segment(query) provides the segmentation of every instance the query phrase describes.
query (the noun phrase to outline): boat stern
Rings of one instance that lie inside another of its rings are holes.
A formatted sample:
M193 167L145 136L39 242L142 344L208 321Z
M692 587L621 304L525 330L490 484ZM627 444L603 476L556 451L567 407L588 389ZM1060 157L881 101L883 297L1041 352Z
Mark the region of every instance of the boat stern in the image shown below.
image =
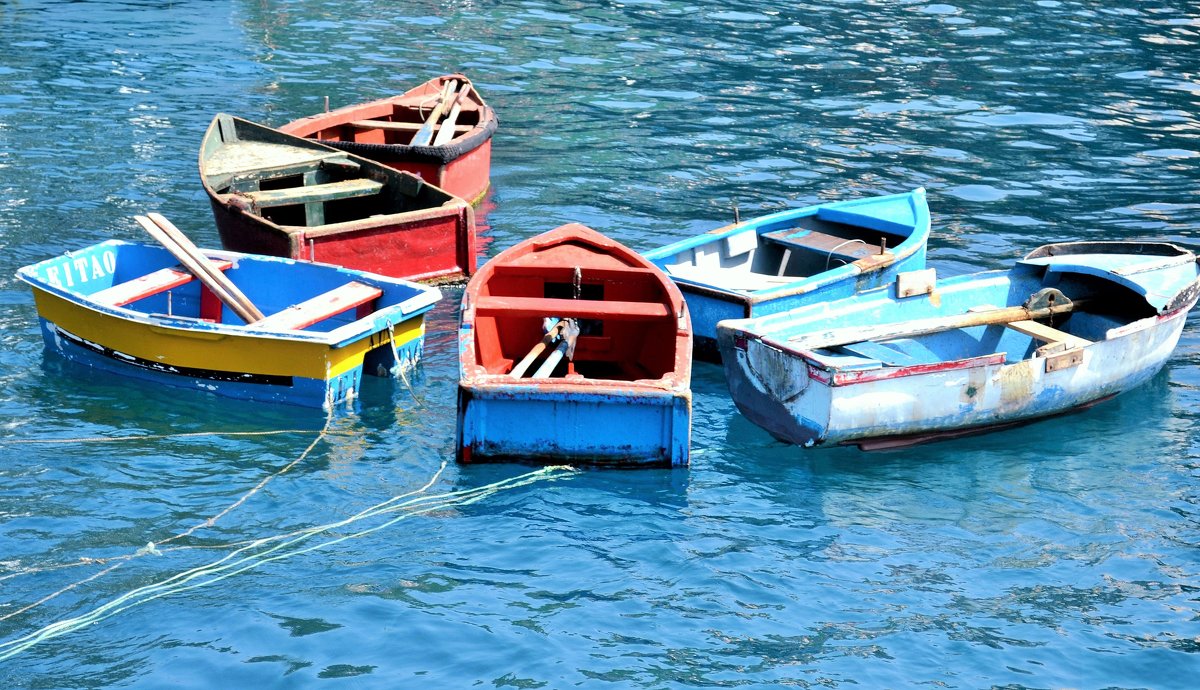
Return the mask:
M619 467L685 467L689 461L691 417L691 398L689 389L667 390L634 385L589 386L590 391L551 382L535 383L513 379L511 383L481 383L464 380L458 391L457 457L460 462L509 461Z

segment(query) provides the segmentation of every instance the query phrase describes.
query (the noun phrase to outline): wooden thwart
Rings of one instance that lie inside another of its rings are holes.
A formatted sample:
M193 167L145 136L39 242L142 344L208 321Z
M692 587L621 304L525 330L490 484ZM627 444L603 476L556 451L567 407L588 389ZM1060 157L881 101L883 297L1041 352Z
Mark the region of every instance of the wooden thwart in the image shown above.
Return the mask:
M300 330L338 314L371 301L382 295L382 290L376 287L353 281L271 315L253 324L257 328L276 330Z
M261 208L329 201L378 194L383 187L383 183L365 178L358 178L349 180L281 189L241 192L240 196L247 198L256 206Z
M1029 320L1007 322L1007 327L1046 343L1064 343L1068 348L1083 347L1092 344L1092 341L1072 335L1038 322Z
M193 274L178 267L168 267L112 286L94 293L90 296L93 301L109 306L120 307L191 282L194 278ZM229 270L233 262L223 260L214 262L214 267L221 271Z
M843 350L865 358L877 360L887 366L900 367L914 366L924 363L908 354L882 344L872 341L863 341L842 346Z
M544 317L549 314L565 318L589 318L598 319L609 318L634 321L659 319L669 317L670 313L666 305L655 302L637 302L494 296L479 297L475 307L476 314L483 315L502 313L507 316L520 317Z
M775 242L786 247L802 247L838 258L844 258L852 261L861 254L878 254L884 251L884 242L874 243L860 239L845 238L814 230L791 228L762 234L764 240Z
M507 278L540 278L550 281L569 282L573 280L574 267L561 265L533 263L535 264L502 264L492 267L493 276ZM617 268L587 267L587 276L590 281L598 281L603 283L618 282L639 282L656 280L658 269L653 268L631 267L622 266Z
M346 124L352 128L362 130L381 130L399 132L418 132L424 123L397 122L381 120L356 120ZM447 128L455 134L465 133L473 128L469 125L448 125L445 121L440 127L439 131Z

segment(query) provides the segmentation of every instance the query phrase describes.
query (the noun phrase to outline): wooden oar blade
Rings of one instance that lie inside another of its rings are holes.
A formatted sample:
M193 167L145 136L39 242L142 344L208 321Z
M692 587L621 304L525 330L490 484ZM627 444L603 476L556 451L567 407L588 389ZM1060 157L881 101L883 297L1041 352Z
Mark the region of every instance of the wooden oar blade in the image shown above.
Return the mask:
M432 139L434 126L447 106L451 96L457 87L457 80L451 80L444 85L439 95L438 100L426 121L411 140L410 145L417 146L428 146Z
M464 83L461 89L453 99L453 104L448 115L439 127L437 134L432 143L435 146L443 145L447 143L454 137L457 120L461 112L462 104L471 89L470 83Z
M175 257L188 270L246 323L252 323L262 319L263 315L225 275L214 267L208 259L172 224L159 214L148 214L148 216L135 216L135 221Z
M181 248L192 256L210 278L214 282L221 285L224 289L240 306L239 317L243 312L251 318L248 322L258 321L264 318L263 314L223 272L217 270L208 259L190 239L163 215L156 213L148 213L147 217L177 243Z
M526 371L547 348L558 339L559 335L566 326L566 319L561 319L548 330L541 339L509 373L512 377L519 378L523 377Z

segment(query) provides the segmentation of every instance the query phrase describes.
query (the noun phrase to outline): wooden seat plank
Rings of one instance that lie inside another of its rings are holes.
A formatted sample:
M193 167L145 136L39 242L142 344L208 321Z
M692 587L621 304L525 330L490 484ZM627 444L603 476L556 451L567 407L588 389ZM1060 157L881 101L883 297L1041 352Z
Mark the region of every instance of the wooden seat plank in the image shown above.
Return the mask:
M774 288L797 281L805 277L800 275L784 276L774 276L750 271L748 266L729 268L717 268L701 267L690 264L681 264L674 266L668 266L667 271L671 276L719 289L731 291L754 292Z
M253 328L261 328L275 330L300 330L343 312L371 301L382 295L382 289L354 281L277 312L253 324Z
M1007 327L1046 343L1063 343L1069 347L1083 347L1092 344L1092 341L1067 333L1033 320L1023 320L1006 323Z
M238 195L248 199L259 208L320 202L363 196L379 193L383 186L379 181L363 178L274 190L239 192Z
M669 317L670 313L666 305L656 302L641 302L567 299L499 296L480 297L475 307L477 315L494 315L501 314L517 317L540 317L555 316L561 318L591 318L596 319L611 318L617 320L651 320Z
M357 129L366 130L377 129L390 131L407 132L417 132L424 123L397 122L381 120L356 120L346 123L351 127ZM456 134L466 132L473 128L469 125L455 125L453 129Z
M814 251L852 260L858 259L873 254L881 253L882 249L880 244L858 239L850 239L803 228L791 228L763 234L762 238L787 246L808 248Z
M181 267L167 267L139 277L123 282L93 293L90 297L95 302L109 306L120 307L191 282L194 278L193 274ZM210 260L214 267L223 272L233 266L231 261L222 260L216 261Z
M574 270L572 266L536 264L499 264L491 268L495 277L520 277L539 278L561 282L570 282L573 278ZM618 281L657 279L658 270L653 268L631 267L609 268L583 267L580 272L583 280Z

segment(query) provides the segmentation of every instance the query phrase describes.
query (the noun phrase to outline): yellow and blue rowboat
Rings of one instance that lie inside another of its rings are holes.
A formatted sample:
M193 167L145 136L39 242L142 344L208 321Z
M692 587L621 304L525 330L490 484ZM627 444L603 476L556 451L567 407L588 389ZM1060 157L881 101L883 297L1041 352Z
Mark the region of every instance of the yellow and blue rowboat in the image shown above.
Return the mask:
M424 336L424 315L441 296L436 288L330 265L220 251L203 252L267 317L253 324L245 323L161 247L112 240L19 269L17 276L32 286L46 348L69 359L115 373L168 385L195 388L231 397L327 408L357 397L364 368L371 374L403 371L420 360Z

